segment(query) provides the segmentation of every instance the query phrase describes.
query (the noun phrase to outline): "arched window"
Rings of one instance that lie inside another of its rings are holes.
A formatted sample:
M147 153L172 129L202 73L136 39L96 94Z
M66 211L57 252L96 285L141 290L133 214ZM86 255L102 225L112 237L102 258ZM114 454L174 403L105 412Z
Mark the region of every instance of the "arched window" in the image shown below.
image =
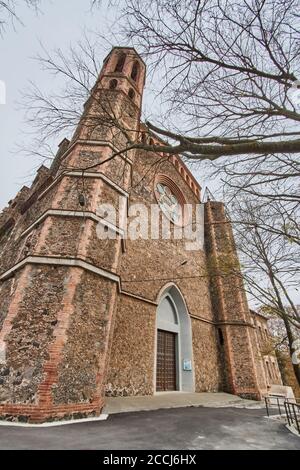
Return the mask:
M122 72L125 62L126 58L126 54L125 53L121 53L119 56L116 66L114 71L117 72Z
M111 81L110 79L109 85L109 89L112 90L116 89L117 87L118 81L116 79L112 79Z
M154 145L154 141L151 137L149 140L149 145Z
M191 320L184 300L179 290L175 285L170 285L165 291L159 300L156 319L156 357L155 378L157 391L167 391L176 390L190 392L194 392L193 355Z
M219 342L222 347L224 344L224 339L223 332L221 328L218 328L218 332Z
M139 64L136 60L132 66L131 77L134 81L137 81L138 76L139 72Z
M165 324L169 324L169 327L172 327L172 325L178 325L178 320L177 316L176 311L172 302L169 297L165 297L160 303L158 311L158 322L164 322Z
M131 87L128 92L128 94L129 98L133 100L135 97L135 93L133 89Z

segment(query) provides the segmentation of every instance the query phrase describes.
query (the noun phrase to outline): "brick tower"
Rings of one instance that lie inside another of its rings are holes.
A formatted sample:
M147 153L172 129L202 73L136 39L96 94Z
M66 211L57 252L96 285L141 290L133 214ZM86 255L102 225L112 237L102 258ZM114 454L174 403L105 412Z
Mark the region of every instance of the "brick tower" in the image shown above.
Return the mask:
M127 189L132 161L130 152L98 166L126 142L126 135L118 130L117 121L133 137L138 130L145 75L145 64L132 48L114 48L105 60L98 80L85 106L83 115L71 142L66 139L62 142L51 169L41 168L31 189L24 188L1 215L1 273L0 360L2 379L0 395L0 413L5 416L22 416L35 422L71 415L98 414L103 406L103 387L113 325L113 315L118 284L117 270L123 235L119 227L111 225L105 229L116 232L116 239L100 240L96 235L96 227L102 220L97 214L97 204L106 202L117 205L120 211L126 211L128 194ZM89 168L83 173L80 168Z
M253 325L246 297L231 225L226 215L223 202L207 201L205 209L206 248L208 256L208 269L211 273L210 284L211 298L217 324L220 350L220 360L223 371L223 390L246 398L261 400L261 388L265 388L261 373L259 353L253 335Z

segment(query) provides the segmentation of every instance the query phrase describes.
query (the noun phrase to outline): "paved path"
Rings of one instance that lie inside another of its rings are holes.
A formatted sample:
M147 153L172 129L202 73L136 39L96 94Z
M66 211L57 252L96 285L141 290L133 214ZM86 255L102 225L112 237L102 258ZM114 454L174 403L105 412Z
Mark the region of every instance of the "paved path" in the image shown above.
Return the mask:
M300 438L292 434L279 422L265 418L265 411L252 409L191 407L187 408L168 409L154 411L125 413L111 415L106 421L83 423L64 426L38 429L0 426L0 449L103 449L107 450L122 449L225 449L295 449L300 450Z
M177 408L193 406L216 407L227 407L231 406L236 407L245 407L264 408L265 406L264 402L259 402L251 400L246 400L242 399L238 396L222 392L216 393L198 393L176 392L161 392L154 395L144 396L138 396L118 397L106 398L106 405L103 412L109 414L138 411L145 411L172 408Z

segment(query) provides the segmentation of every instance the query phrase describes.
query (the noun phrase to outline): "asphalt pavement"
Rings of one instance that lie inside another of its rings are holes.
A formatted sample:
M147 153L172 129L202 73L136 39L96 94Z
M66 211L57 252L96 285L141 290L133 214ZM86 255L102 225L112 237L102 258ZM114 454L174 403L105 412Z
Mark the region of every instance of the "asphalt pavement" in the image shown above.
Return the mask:
M0 449L76 449L133 450L144 449L148 450L199 449L216 450L221 449L244 450L300 450L300 437L289 432L281 422L266 418L264 410L251 409L190 407L183 408L125 413L110 415L106 421L90 422L43 428L36 428L8 426L0 425Z

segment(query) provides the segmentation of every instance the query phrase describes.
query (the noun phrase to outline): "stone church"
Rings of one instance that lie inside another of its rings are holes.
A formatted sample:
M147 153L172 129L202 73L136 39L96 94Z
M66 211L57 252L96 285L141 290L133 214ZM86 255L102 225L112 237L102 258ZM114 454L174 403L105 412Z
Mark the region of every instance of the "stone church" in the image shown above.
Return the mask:
M129 138L153 145L161 142L140 120L146 65L134 49L115 47L105 59L98 79L85 105L81 119L71 140L63 139L50 169L41 166L31 187L23 187L0 216L0 418L36 422L66 418L100 415L106 396L150 395L163 391L213 392L222 391L257 400L266 392L267 383L256 339L256 328L248 308L231 226L221 202L209 201L201 204L201 187L179 155L167 155L140 149L123 150ZM130 216L130 208L136 204L148 208L156 205L161 209L159 228L167 219L171 228L169 237L127 237L121 221ZM192 208L192 218L199 204L203 211L203 246L198 249L187 249L186 240L175 236L175 229L186 224L181 209L185 204ZM117 218L110 221L97 209L105 205L116 208Z

